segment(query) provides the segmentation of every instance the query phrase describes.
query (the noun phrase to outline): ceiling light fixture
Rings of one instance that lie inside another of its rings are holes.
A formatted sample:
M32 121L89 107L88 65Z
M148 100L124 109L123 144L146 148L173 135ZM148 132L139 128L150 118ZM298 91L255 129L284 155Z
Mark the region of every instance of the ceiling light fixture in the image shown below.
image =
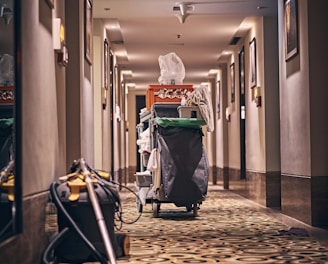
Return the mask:
M183 24L188 16L189 16L189 13L186 11L190 11L194 10L194 6L189 3L185 2L179 2L173 7L173 11L181 11L177 14L176 15L179 20L179 22Z

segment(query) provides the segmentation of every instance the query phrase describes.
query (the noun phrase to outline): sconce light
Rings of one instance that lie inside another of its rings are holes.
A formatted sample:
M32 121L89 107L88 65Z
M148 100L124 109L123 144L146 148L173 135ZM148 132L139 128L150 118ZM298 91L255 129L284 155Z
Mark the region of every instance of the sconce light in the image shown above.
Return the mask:
M67 66L68 62L68 51L66 47L66 45L63 45L62 49L58 52L57 53L57 63L61 65L62 66Z
M262 105L260 91L259 92L260 88L261 87L254 87L254 91L253 94L254 92L253 96L254 94L254 99L256 106L257 107L261 107Z
M226 114L226 119L229 123L230 122L231 110L229 106L227 108L226 106L225 116Z
M61 19L59 18L55 18L54 17L52 26L53 34L53 47L57 54L57 62L62 66L67 66L68 62L68 52L67 48L65 44L65 28L63 24L61 23Z
M100 89L102 89L102 106L103 110L106 110L107 106L107 89L104 87Z
M55 51L61 50L62 46L62 42L61 37L62 39L61 32L61 27L62 27L61 23L61 19L59 18L53 18L52 30L53 38L53 47ZM63 30L64 32L64 29Z

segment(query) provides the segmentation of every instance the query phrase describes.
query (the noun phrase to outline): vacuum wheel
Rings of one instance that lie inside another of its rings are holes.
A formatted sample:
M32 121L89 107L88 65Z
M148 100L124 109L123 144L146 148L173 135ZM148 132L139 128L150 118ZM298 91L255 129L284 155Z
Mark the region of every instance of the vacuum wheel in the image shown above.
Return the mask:
M194 216L198 216L198 206L196 202L194 205L193 203L193 209L192 207L193 215Z
M159 216L160 204L159 202L154 202L152 203L153 213L153 217L157 218Z
M117 257L125 256L129 255L130 249L130 240L129 236L124 234L118 233L119 234L115 234L116 240L121 254L117 254L119 255L121 255Z
M192 210L193 216L198 216L198 205L196 202L195 204L189 205L186 206L186 208L187 212L191 212Z

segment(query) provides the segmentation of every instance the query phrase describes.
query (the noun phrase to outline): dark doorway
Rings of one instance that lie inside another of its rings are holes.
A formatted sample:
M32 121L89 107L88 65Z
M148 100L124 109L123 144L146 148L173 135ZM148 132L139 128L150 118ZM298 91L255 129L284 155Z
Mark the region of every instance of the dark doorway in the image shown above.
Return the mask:
M239 61L239 82L240 104L240 179L246 179L246 137L245 120L246 116L245 95L245 56L244 47L243 46L240 52L238 57Z
M136 124L139 124L140 122L140 116L139 114L141 109L145 108L146 106L146 99L144 95L137 95L136 98ZM137 165L137 171L141 171L141 159L139 151L138 153L138 148L136 149ZM138 138L138 133L136 133L136 141Z

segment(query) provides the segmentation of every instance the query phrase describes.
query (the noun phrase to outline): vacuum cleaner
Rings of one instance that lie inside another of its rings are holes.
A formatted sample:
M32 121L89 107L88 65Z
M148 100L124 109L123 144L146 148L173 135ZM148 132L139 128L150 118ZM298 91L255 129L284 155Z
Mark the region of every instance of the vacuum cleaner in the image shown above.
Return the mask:
M51 198L57 208L57 213L58 233L50 243L43 254L42 263L48 263L51 258L57 263L63 262L68 263L79 263L97 261L101 263L116 263L116 259L129 254L129 237L124 234L115 234L114 229L114 223L115 213L119 210L120 204L120 199L117 191L109 179L109 173L94 170L81 158L73 163L67 175L60 177L58 182L51 183L50 192Z
M0 216L1 214L0 221L0 239L6 238L13 232L14 228L15 207L14 202L14 175L13 171L14 167L14 160L10 160L8 164L0 172Z

